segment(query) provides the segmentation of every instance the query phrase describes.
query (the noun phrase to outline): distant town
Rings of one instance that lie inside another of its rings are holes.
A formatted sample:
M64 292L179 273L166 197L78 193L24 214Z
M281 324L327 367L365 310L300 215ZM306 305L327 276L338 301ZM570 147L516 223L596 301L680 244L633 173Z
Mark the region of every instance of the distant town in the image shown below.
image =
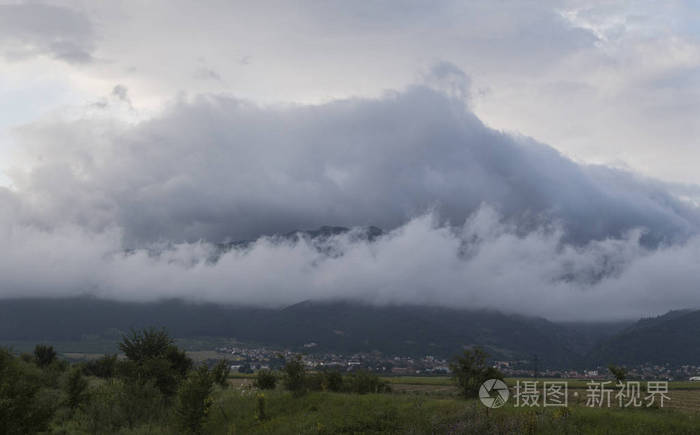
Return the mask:
M364 370L386 375L421 376L450 375L449 360L429 355L418 357L387 355L377 352L346 354L313 352L316 344L312 342L303 346L309 352L301 352L302 360L309 370L336 370L342 372L349 372ZM239 344L235 346L217 347L216 352L231 363L231 370L243 373L253 373L261 369L279 369L283 367L285 359L301 353L285 349L285 350ZM587 369L537 369L536 362L529 360L517 360L513 361L494 361L493 365L507 377L534 377L576 379L609 379L611 375L606 367L600 366ZM686 365L675 367L668 365L649 365L627 366L629 379L678 381L687 380L700 380L700 366Z

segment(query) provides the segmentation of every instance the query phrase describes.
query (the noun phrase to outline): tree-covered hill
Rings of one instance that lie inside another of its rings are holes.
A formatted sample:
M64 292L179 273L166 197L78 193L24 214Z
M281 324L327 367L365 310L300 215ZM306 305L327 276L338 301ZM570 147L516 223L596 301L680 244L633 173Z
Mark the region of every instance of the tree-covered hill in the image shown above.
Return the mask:
M305 344L313 342L317 345L305 351L346 353L378 351L387 354L451 357L467 346L479 345L486 347L495 359L529 360L536 356L542 367L571 367L579 364L583 356L598 342L621 328L622 324L564 325L537 318L503 314L495 311L464 310L419 306L374 306L343 302L304 302L282 309L267 309L206 304L195 304L174 300L150 303L132 303L109 301L92 298L70 298L66 299L17 299L0 301L0 341L21 341L44 342L78 340L91 336L111 338L131 329L153 326L166 328L174 337L230 337L240 341L303 350Z

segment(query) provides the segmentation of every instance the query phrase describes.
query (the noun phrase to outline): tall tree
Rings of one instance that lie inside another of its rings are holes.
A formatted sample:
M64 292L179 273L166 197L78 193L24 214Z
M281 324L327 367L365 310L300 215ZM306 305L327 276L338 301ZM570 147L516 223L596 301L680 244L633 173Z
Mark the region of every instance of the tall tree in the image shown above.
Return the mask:
M466 398L470 398L477 397L479 388L483 382L489 379L503 379L502 373L495 368L488 365L487 362L488 354L482 349L477 347L471 350L465 350L462 356L456 358L450 365L453 377L460 389L462 395Z

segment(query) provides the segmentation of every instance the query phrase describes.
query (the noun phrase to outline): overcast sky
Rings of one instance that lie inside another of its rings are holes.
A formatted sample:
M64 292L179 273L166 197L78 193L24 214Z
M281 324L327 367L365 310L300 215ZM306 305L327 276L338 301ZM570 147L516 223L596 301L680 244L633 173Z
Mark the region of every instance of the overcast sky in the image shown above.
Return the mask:
M496 309L557 319L629 318L700 306L700 234L700 122L700 6L690 1L470 1L344 2L44 1L0 2L0 244L0 297L93 294L114 299L147 300L170 297L229 303L280 306L306 299L352 298L377 303L418 303ZM293 243L266 236L323 225L380 226L388 233L373 243L347 235L327 241L332 249L309 240ZM215 243L243 239L259 242L211 261Z

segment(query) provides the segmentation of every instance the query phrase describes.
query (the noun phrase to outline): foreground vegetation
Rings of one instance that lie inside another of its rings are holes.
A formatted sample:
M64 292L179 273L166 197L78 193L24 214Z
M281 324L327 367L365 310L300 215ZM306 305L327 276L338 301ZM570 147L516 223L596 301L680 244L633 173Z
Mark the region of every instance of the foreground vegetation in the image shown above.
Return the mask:
M341 374L336 372L308 372L299 358L288 359L282 372L260 370L255 377L231 377L225 360L212 367L195 364L163 331L145 330L124 337L119 346L125 358L107 355L94 361L71 365L59 359L51 346L37 346L32 354L15 355L0 348L0 434L49 433L81 433L162 434L185 433L236 434L261 433L269 434L408 433L532 433L570 434L589 433L700 433L699 408L682 411L666 409L592 409L575 403L568 408L515 408L510 404L498 409L488 409L473 397L482 377L501 376L485 365L485 356L478 351L467 352L453 364L454 378L380 378L370 373ZM684 384L678 393L700 395Z

